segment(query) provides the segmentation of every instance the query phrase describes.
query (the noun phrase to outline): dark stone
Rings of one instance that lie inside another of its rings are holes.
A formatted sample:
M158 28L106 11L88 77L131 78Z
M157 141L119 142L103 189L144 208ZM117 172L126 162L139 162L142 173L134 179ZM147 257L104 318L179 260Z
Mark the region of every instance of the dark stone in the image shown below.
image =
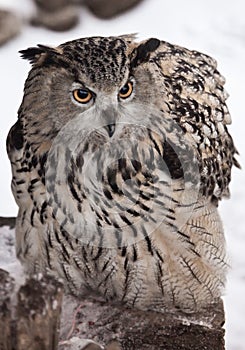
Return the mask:
M16 218L14 217L0 217L0 227L5 226L9 226L10 228L14 228L16 223Z
M225 350L224 337L224 315L223 304L221 300L198 313L188 314L184 314L179 311L159 313L161 312L145 311L125 308L107 303L99 302L83 299L82 306L82 311L77 320L76 335L80 338L87 338L88 333L90 338L104 346L109 343L110 339L115 339L120 345L120 350ZM94 321L91 326L91 319ZM63 324L68 320L63 320Z
M1 8L0 13L0 46L1 46L16 36L20 34L22 23L21 19L15 14L9 11L3 10Z
M107 19L118 15L130 9L141 2L143 0L84 0L83 2L90 10L94 15L98 17L103 19Z

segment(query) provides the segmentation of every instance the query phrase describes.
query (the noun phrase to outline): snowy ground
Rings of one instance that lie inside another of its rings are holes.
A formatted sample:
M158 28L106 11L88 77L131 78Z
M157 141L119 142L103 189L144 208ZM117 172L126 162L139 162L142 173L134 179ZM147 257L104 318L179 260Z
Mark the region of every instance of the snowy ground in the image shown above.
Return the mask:
M86 10L81 8L81 23L76 29L65 33L53 33L42 29L25 27L21 35L0 50L1 121L0 136L1 168L0 194L1 192L0 216L15 216L17 210L10 191L10 169L5 150L5 141L7 133L10 127L16 120L17 110L22 98L23 85L29 68L28 63L18 58L18 50L32 46L38 43L53 45L78 37L97 35L113 35L139 32L139 38L155 37L191 48L205 52L216 58L219 63L219 69L227 80L226 88L230 95L228 103L233 119L233 124L230 129L241 155L239 161L243 166L244 162L245 140L244 134L245 124L243 112L244 93L245 35L245 4L244 0L229 1L225 0L174 0L170 1L160 0L146 0L142 4L130 12L111 21L102 21L95 18ZM245 213L245 171L234 170L231 188L232 198L221 205L221 213L224 220L228 249L231 259L232 269L229 276L225 299L226 315L227 319L226 326L226 332L227 350L245 350L245 344L245 226L242 220ZM18 10L24 17L34 11L30 0L0 0L0 7L8 7ZM5 248L0 246L0 266L2 265L6 254Z

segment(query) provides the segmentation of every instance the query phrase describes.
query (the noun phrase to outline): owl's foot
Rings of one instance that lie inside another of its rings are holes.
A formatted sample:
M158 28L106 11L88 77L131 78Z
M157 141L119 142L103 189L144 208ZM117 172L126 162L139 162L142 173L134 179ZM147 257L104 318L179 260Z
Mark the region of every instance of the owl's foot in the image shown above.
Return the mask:
M78 337L74 337L69 340L65 341L59 343L59 348L62 350L103 350L103 349L99 344L92 341L93 340L86 339L82 339Z
M103 347L97 343L91 340L87 339L83 339L76 337L74 337L67 341L60 343L61 349L62 350L121 350L121 348L118 342L117 341L113 341L109 342L106 347Z

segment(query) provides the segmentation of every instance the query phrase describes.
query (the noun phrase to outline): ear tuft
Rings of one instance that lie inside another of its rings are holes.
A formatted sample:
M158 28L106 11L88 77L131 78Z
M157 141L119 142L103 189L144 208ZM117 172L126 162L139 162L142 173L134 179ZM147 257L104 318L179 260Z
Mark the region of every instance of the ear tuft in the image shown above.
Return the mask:
M150 53L154 52L160 45L160 40L153 38L150 39L144 42L137 47L135 49L132 54L133 56L133 58L131 62L131 68L133 68L144 62L145 62L149 59Z
M19 53L21 54L21 58L29 60L31 64L36 64L40 62L41 57L45 57L49 55L56 55L60 53L54 48L42 45L37 45L37 47L32 47L25 50L20 50Z
M136 40L137 36L137 33L130 33L132 34L127 34L121 35L118 37L124 39L126 42L131 43Z

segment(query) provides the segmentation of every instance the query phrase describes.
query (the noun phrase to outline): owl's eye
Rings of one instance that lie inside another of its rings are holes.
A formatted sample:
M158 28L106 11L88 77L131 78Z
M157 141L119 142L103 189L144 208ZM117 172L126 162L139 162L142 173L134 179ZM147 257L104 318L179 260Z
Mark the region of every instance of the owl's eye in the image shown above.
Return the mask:
M73 91L73 96L74 98L77 102L85 104L89 102L92 98L93 97L91 92L86 89L79 88L81 89L77 89Z
M119 93L119 97L123 99L126 99L127 98L132 94L133 90L133 83L130 81L129 81L120 89Z

